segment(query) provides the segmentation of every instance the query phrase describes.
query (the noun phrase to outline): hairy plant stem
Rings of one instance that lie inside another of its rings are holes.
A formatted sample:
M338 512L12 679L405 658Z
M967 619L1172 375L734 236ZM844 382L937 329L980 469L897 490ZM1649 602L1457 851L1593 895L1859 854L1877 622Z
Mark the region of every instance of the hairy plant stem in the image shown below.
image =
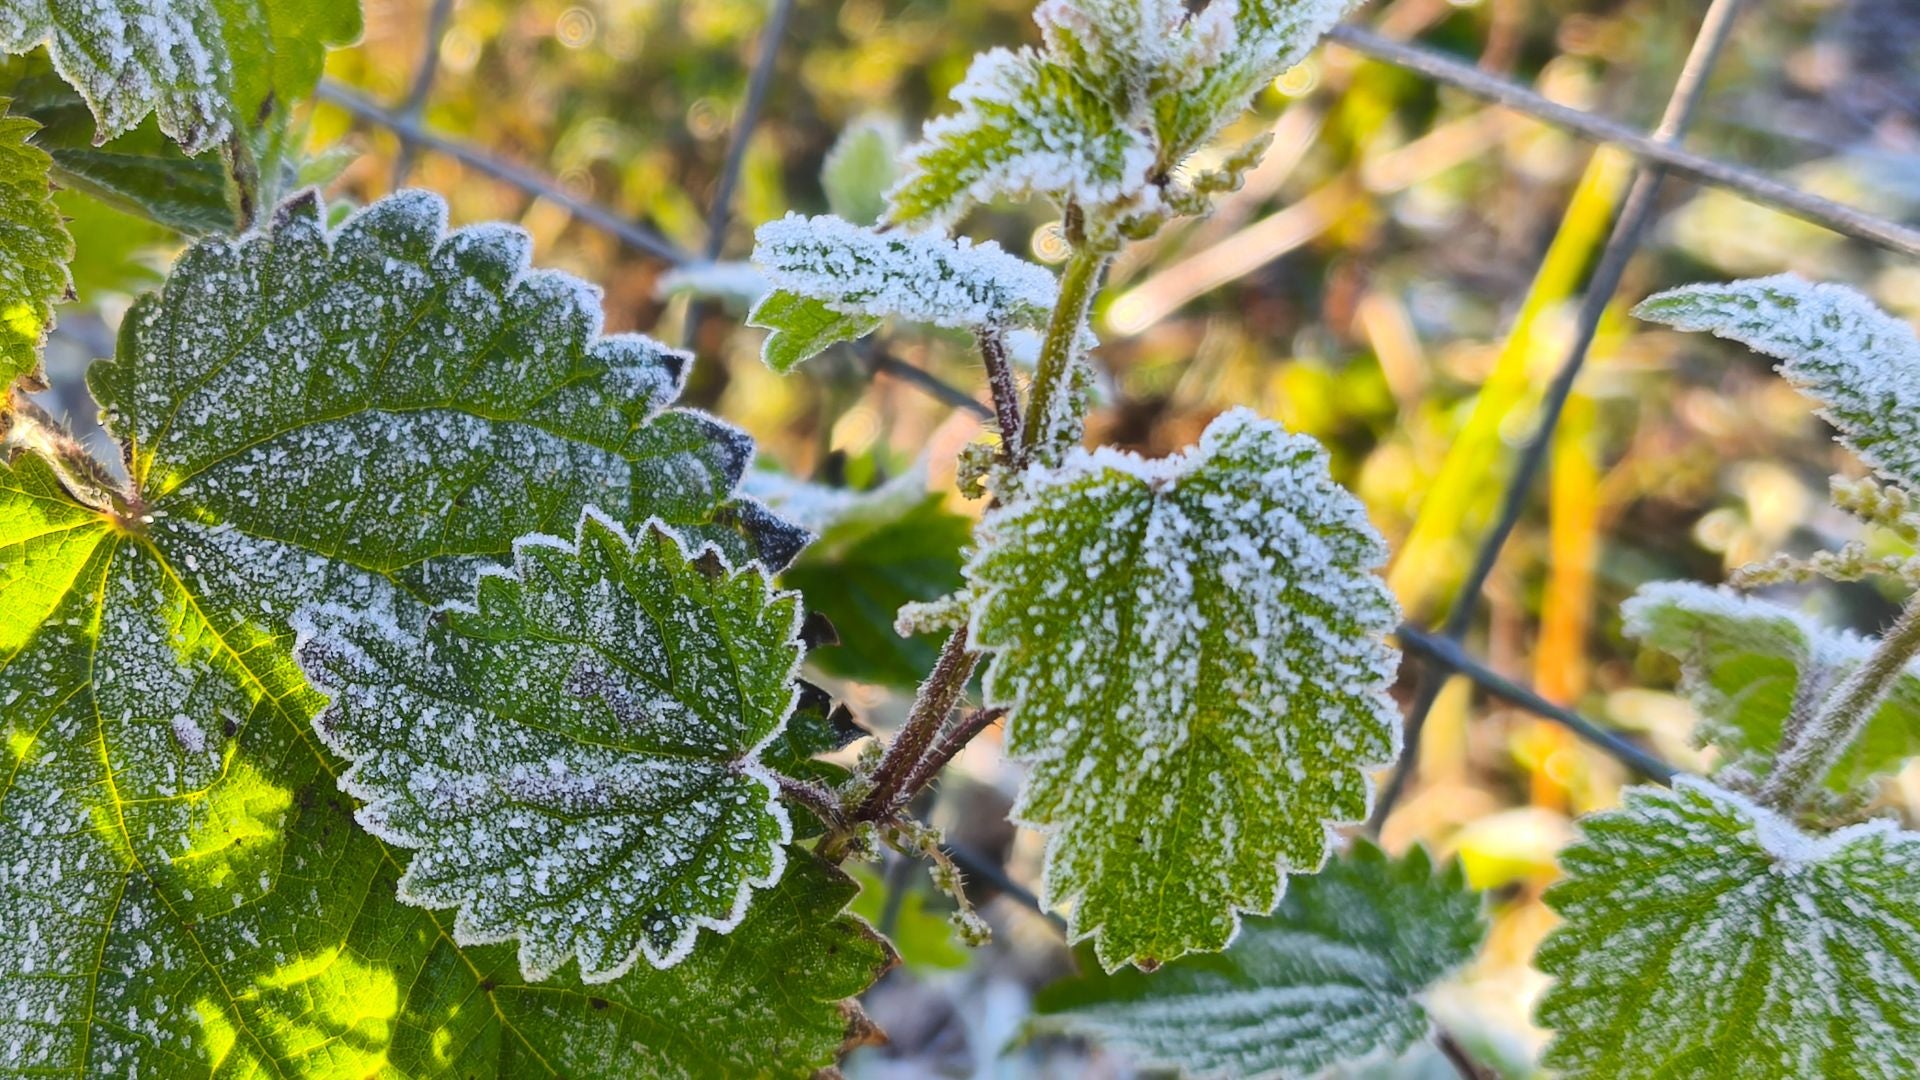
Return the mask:
M1853 743L1912 658L1920 651L1920 592L1915 593L1873 652L1828 694L1811 720L1790 724L1783 745L1757 796L1762 803L1784 813L1792 813L1819 783L1846 748Z
M978 663L979 655L971 650L968 629L964 625L951 632L930 675L922 685L906 721L873 773L873 786L851 814L852 824L892 819L980 731L1004 714L999 710L980 710L950 727L948 722ZM993 398L995 416L1002 429L1007 467L1018 470L1031 461L1044 435L1045 420L1057 397L1070 391L1073 351L1110 252L1082 243L1064 269L1058 301L1051 315L1027 406L1023 415L1003 335L993 330L982 332L979 340ZM844 851L844 838L838 829L819 849L832 858Z
M921 687L907 719L874 773L874 786L853 814L856 821L874 821L887 817L916 793L906 786L963 692L977 664L978 655L970 650L967 629L963 626L950 634L931 673Z
M995 419L1000 429L1003 459L1010 467L1017 447L1021 443L1023 422L1021 417L1017 383L1003 330L995 327L980 331L978 339L992 397Z
M1436 1046L1462 1080L1496 1080L1494 1071L1473 1058L1452 1033L1443 1028L1437 1028L1434 1038Z
M1069 258L1061 276L1059 299L1050 318L1038 360L1013 468L1024 468L1051 433L1048 421L1058 397L1070 392L1073 352L1110 253L1097 247L1080 246Z

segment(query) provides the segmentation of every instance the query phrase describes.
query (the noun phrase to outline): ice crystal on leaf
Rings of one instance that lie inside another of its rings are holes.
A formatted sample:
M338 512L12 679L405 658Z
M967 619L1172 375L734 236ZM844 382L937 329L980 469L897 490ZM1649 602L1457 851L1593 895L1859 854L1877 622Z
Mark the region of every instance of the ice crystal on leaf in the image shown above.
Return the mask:
M1054 983L1039 995L1034 1029L1079 1035L1113 1046L1150 1067L1173 1068L1195 1077L1267 1078L1320 1076L1342 1063L1403 1052L1430 1029L1419 996L1470 958L1486 932L1479 895L1468 889L1457 861L1437 871L1424 848L1416 846L1403 858L1391 858L1371 842L1362 839L1318 875L1297 881L1271 916L1250 916L1226 953L1184 958L1151 975L1129 970Z
M1782 361L1777 370L1821 406L1821 414L1837 428L1840 439L1886 479L1920 494L1920 340L1910 324L1886 314L1860 293L1839 284L1813 284L1790 274L1718 285L1702 284L1672 290L1648 299L1635 309L1636 315L1684 330L1706 330Z
M1399 724L1388 695L1395 657L1381 637L1395 625L1396 605L1375 573L1384 548L1357 500L1330 479L1321 447L1243 409L1217 418L1195 449L1156 463L1110 450L1074 451L1058 469L1030 468L1005 506L989 515L966 573L974 592L973 641L992 656L985 683L990 702L1009 706L1008 752L1032 767L1014 817L1050 834L1045 875L1047 902L1069 911L1072 938L1093 937L1101 964L1154 966L1190 951L1222 949L1234 935L1240 912L1267 913L1281 897L1287 873L1314 872L1328 856L1330 826L1364 817L1369 801L1367 771L1395 758Z
M97 120L100 140L127 131L152 112L161 129L191 154L216 146L257 120L264 111L284 112L287 104L309 95L319 79L326 46L346 43L359 35L361 23L357 0L15 0L0 9L0 52L21 53L45 43L58 72L86 97Z
M908 151L906 175L889 194L888 221L898 225L951 224L975 205L997 198L1045 198L1138 213L1157 208L1158 198L1150 175L1155 158L1154 144L1104 97L1078 80L1068 65L1028 47L1017 50L993 49L976 57L964 81L952 92L960 110L926 124L920 142Z
M8 388L22 378L31 389L43 386L40 357L44 336L52 321L52 304L70 294L71 280L67 265L73 255L73 244L49 188L50 157L26 141L39 126L31 120L6 115L6 102L0 99L0 414L9 409Z
M1681 665L1681 689L1700 716L1699 740L1722 751L1721 767L1750 779L1770 765L1781 744L1784 727L1796 710L1809 712L1873 651L1877 641L1827 627L1802 613L1733 592L1686 582L1647 585L1623 606L1626 633L1675 658ZM1912 662L1895 681L1856 740L1849 745L1826 776L1825 787L1834 796L1859 795L1875 777L1898 770L1907 759L1920 753L1920 661Z
M932 233L881 232L830 216L804 217L792 214L757 229L754 258L776 289L755 308L749 324L773 330L764 347L764 359L782 373L834 342L862 335L888 316L955 329L1030 327L1044 324L1057 297L1057 283L1050 272L1003 252L997 243L948 238Z
M1035 13L1044 37L1044 49L996 50L981 54L954 96L961 110L927 125L921 142L909 152L909 174L891 194L890 220L900 224L949 223L976 204L1000 197L1044 197L1078 206L1102 224L1165 211L1176 168L1244 109L1261 86L1300 60L1349 6L1347 0L1217 0L1201 6L1172 0L1044 0ZM1176 190L1175 208L1192 209Z
M342 788L366 803L356 816L374 835L417 852L401 881L401 898L428 907L459 907L455 933L463 945L518 939L526 977L543 980L575 955L589 983L617 977L641 954L656 967L672 966L691 950L700 928L729 931L746 910L750 890L778 879L792 829L757 751L779 732L796 701L801 611L795 593L776 594L758 566L739 572L692 560L672 534L649 524L631 542L618 526L589 511L571 545L545 536L517 541L512 573L484 575L472 610L449 609L427 627L329 606L300 613L296 657L313 685L332 699L313 723L330 748L354 764L342 777Z
M1543 1063L1571 1078L1699 1078L1703 1080L1772 1080L1779 1077L1910 1078L1920 1046L1920 836L1882 820L1812 836L1772 811L1702 780L1681 776L1673 789L1629 788L1622 809L1586 817L1579 842L1560 853L1566 878L1547 893L1547 901L1565 920L1540 947L1535 962L1555 980L1538 1007L1538 1022L1557 1032Z
M412 194L378 202L333 231L313 200L292 203L270 231L190 249L162 289L128 313L115 360L94 367L92 386L128 456L134 487L107 511L77 502L37 453L0 461L0 733L10 757L0 780L0 982L0 1059L23 1069L91 1076L174 1075L211 1069L279 1074L520 1076L559 1068L573 1076L696 1075L756 1070L803 1075L830 1064L843 1039L866 1028L847 1002L889 963L889 952L859 921L837 916L853 891L842 877L789 850L787 871L722 947L589 987L569 970L536 987L523 981L512 946L457 944L450 920L397 899L401 855L362 829L309 720L323 703L293 664L291 616L316 603L420 619L421 598L474 593L476 571L505 557L522 532L572 528L586 503L686 521L683 530L744 550L741 520L773 516L731 495L749 444L714 420L670 409L686 359L639 337L600 337L595 291L569 277L527 270L525 236L493 227L445 234L439 200Z

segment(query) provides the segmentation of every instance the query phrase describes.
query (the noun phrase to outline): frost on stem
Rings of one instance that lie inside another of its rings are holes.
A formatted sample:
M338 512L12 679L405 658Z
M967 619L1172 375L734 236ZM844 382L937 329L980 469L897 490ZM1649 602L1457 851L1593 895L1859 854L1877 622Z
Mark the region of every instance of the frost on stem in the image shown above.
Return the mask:
M1286 874L1314 872L1328 856L1330 826L1364 818L1370 798L1367 771L1396 757L1399 719L1386 690L1396 665L1383 636L1396 624L1396 605L1374 572L1384 549L1358 501L1331 481L1320 446L1242 409L1216 419L1195 449L1155 462L1108 450L1071 452L1057 469L1029 468L1014 499L985 519L966 575L975 594L972 641L992 656L985 680L987 703L1009 707L1007 749L1032 767L1013 816L1047 834L1046 903L1069 913L1072 938L1093 937L1102 966L1155 966L1192 950L1219 950L1233 937L1241 912L1268 912L1281 896Z
M866 333L888 316L955 329L1031 327L1044 324L1058 294L1057 282L1047 270L1003 252L997 243L948 238L936 233L881 232L829 216L805 217L792 214L757 229L754 259L774 288L750 316L750 324L772 329L763 354L770 365L783 372L819 351L794 352L803 343L824 345ZM822 336L821 326L832 326L832 337Z
M800 604L796 593L776 593L759 567L737 572L689 556L674 535L651 523L634 536L589 510L571 543L540 535L515 542L513 570L482 576L473 608L450 608L424 627L330 606L301 612L295 655L313 685L332 699L313 724L330 748L353 763L340 785L364 804L355 817L375 836L416 852L398 884L401 899L427 907L456 907L455 935L463 945L518 940L520 965L528 979L543 980L575 956L588 983L615 979L642 955L655 967L669 967L691 952L700 930L730 931L745 914L751 891L779 879L792 829L759 749L779 735L798 698Z
M1876 648L1878 641L1826 626L1800 612L1733 592L1686 581L1646 585L1622 607L1627 634L1676 659L1682 668L1680 688L1701 718L1695 738L1720 752L1719 775L1723 782L1748 787L1772 766L1789 729L1814 717L1835 687ZM1859 736L1827 773L1823 784L1831 800L1856 802L1867 795L1875 778L1897 770L1906 759L1920 753L1920 662L1914 662L1900 675Z
M1667 1078L1671 1080L1772 1080L1779 1077L1910 1078L1920 1050L1920 854L1920 836L1881 819L1823 836L1809 835L1781 814L1703 780L1681 776L1672 790L1631 788L1620 809L1584 818L1580 840L1559 855L1566 876L1545 897L1564 920L1536 952L1537 967L1555 980L1538 1007L1537 1021L1556 1032L1543 1063L1570 1078Z
M1079 1035L1118 1049L1141 1064L1207 1079L1329 1076L1336 1066L1400 1055L1432 1027L1419 999L1431 986L1470 960L1487 929L1480 895L1470 889L1457 860L1436 868L1426 849L1417 845L1397 859L1364 838L1330 861L1323 873L1294 883L1273 915L1247 917L1240 934L1224 954L1175 961L1157 973L1093 973L1044 988L1036 1002L1035 1030Z
M1754 280L1688 286L1654 296L1635 308L1636 315L1684 330L1704 330L1742 343L1781 362L1779 371L1821 406L1821 413L1839 431L1839 438L1875 470L1910 493L1920 492L1920 341L1912 326L1883 312L1858 292L1839 284L1813 284L1790 274Z

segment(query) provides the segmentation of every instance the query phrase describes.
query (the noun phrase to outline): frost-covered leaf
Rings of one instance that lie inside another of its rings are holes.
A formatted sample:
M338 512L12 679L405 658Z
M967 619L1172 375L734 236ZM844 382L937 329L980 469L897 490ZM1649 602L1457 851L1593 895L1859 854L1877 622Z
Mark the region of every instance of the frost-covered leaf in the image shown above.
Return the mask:
M1459 863L1451 861L1437 872L1424 848L1417 846L1397 860L1364 838L1330 862L1321 874L1296 881L1272 916L1249 916L1231 946L1222 954L1187 957L1152 975L1132 970L1069 979L1044 989L1036 1002L1035 1029L1081 1035L1117 1048L1144 1064L1204 1077L1312 1077L1341 1064L1379 1055L1396 1056L1425 1035L1431 1025L1419 999L1429 987L1471 958L1486 930L1479 895L1468 889Z
M1622 809L1584 818L1581 840L1560 855L1567 877L1548 892L1547 901L1565 920L1537 951L1536 966L1556 979L1538 1007L1538 1022L1557 1032L1543 1063L1569 1077L1758 1080L1792 1077L1911 1078L1920 1050L1920 836L1881 820L1815 836L1762 806L1696 778L1680 777L1673 789L1629 788Z
M997 243L947 238L936 233L881 232L829 216L806 217L792 214L757 229L754 259L776 288L755 310L749 323L776 330L768 339L763 353L769 365L783 372L834 342L861 336L888 316L957 329L1044 325L1058 296L1057 282L1049 271L1003 252Z
M571 543L538 536L516 542L513 572L482 576L472 609L451 608L423 627L361 610L320 606L296 617L296 658L314 686L332 699L314 725L331 750L353 763L341 787L364 803L356 818L377 837L416 853L401 880L401 898L424 907L457 907L456 938L463 945L516 940L526 976L541 981L576 956L586 982L615 979L641 956L658 968L684 959L702 928L724 932L738 925L753 891L779 878L792 828L758 749L778 733L797 700L800 606L793 594L777 594L759 567L740 572L690 558L674 535L647 525L631 541L617 525L589 511Z
M1153 94L1154 123L1163 149L1162 165L1173 164L1207 143L1225 124L1243 112L1249 99L1269 82L1299 62L1352 5L1354 0L1226 0L1212 3L1192 18L1181 48L1172 57Z
M844 129L822 163L821 182L833 215L861 225L869 225L879 220L886 210L886 193L896 182L902 140L898 124L888 118L874 117L858 121Z
M993 656L985 679L989 702L1009 706L1008 751L1032 767L1013 816L1047 833L1046 901L1069 912L1072 938L1093 937L1102 966L1153 966L1192 951L1224 948L1244 912L1267 913L1281 897L1287 874L1316 872L1328 855L1330 826L1364 817L1370 797L1368 771L1396 757L1399 719L1387 692L1395 656L1381 638L1396 624L1396 605L1374 572L1384 548L1358 500L1332 482L1319 444L1237 409L1212 423L1197 448L1154 463L1115 451L1075 452L1057 470L1034 469L1022 476L1007 505L988 516L966 574L974 590L973 641Z
M782 576L783 584L801 591L809 610L825 616L836 628L841 645L818 650L809 657L811 664L834 676L910 689L923 679L937 658L940 640L927 634L904 638L895 631L895 616L903 604L933 601L950 594L961 584L962 553L972 534L972 520L947 508L941 495L927 493L924 469L914 469L869 492L848 492L763 473L751 474L745 486L783 516L813 531L818 538Z
M926 124L920 142L908 150L904 179L889 194L888 222L899 225L946 224L958 219L976 204L1002 198L1044 197L1117 211L1151 209L1158 197L1149 175L1156 157L1153 145L1105 97L1080 82L1066 65L1025 47L1017 51L995 48L976 57L964 81L952 93L960 110Z
M879 317L846 313L834 310L822 300L800 296L785 290L776 289L767 293L754 307L747 320L748 325L771 331L763 343L762 356L764 362L775 371L784 374L835 344L858 339L878 328L883 320Z
M1704 330L1742 343L1781 362L1777 369L1821 406L1821 414L1835 426L1842 441L1883 476L1912 492L1920 492L1920 340L1910 324L1886 314L1860 293L1838 284L1813 284L1790 274L1718 285L1692 285L1660 294L1637 306L1635 314L1685 330Z
M352 41L361 27L358 0L17 0L0 11L0 52L22 53L44 43L59 73L84 95L98 121L102 140L130 130L151 112L162 130L190 153L199 153L261 123L263 115L284 113L292 103L308 95L318 81L326 47Z
M440 202L416 194L382 201L330 233L315 202L292 205L271 231L189 250L164 288L127 315L116 360L94 367L93 387L128 455L136 488L109 512L76 503L48 463L32 453L0 464L0 734L9 755L0 783L0 942L0 1045L10 1066L81 1076L232 1074L529 1076L723 1075L748 1070L800 1076L830 1064L843 1038L867 1027L843 1000L869 983L889 957L863 924L837 916L853 889L789 852L787 873L720 949L697 949L679 966L585 987L570 971L536 987L523 983L513 947L457 945L450 919L398 900L399 855L359 826L310 720L322 703L293 665L291 615L316 602L405 613L418 595L473 593L475 570L502 557L530 522L573 523L589 498L642 518L657 506L735 513L731 476L711 461L744 462L744 441L711 421L669 409L685 359L639 337L599 338L596 295L578 281L525 269L526 238L498 228L443 234ZM706 429L719 449L691 442Z
M1875 640L1825 626L1803 613L1733 592L1686 582L1647 585L1623 606L1626 633L1678 660L1681 666L1681 688L1701 717L1698 740L1723 752L1722 768L1757 777L1771 763L1796 700L1814 706L1873 651ZM1855 793L1878 776L1898 770L1907 759L1920 754L1920 660L1895 679L1871 720L1841 755L1824 781L1834 795Z
M7 114L7 103L0 99L0 414L8 410L8 388L22 378L30 388L44 387L40 352L52 320L52 305L71 294L71 282L68 266L74 247L53 199L49 184L50 157L26 141L39 125L28 119Z

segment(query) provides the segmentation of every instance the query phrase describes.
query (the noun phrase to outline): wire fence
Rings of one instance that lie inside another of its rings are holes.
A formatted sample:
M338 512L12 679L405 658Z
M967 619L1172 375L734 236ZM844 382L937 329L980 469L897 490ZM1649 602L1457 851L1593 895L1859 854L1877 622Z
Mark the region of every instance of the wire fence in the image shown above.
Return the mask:
M1638 168L1580 304L1572 346L1545 392L1540 415L1452 609L1438 631L1403 624L1397 634L1404 651L1422 664L1405 725L1404 753L1382 788L1368 827L1377 833L1419 768L1421 733L1443 685L1453 676L1464 676L1483 692L1566 729L1647 779L1667 783L1678 770L1642 746L1492 670L1463 645L1506 542L1526 508L1559 419L1587 357L1601 318L1614 299L1627 265L1645 238L1662 184L1670 175L1710 186L1866 243L1920 257L1920 230L1805 191L1741 165L1693 153L1679 146L1744 0L1711 0L1658 126L1646 134L1605 116L1556 103L1529 88L1433 50L1350 24L1335 27L1328 39L1344 47L1633 156ZM708 216L708 238L700 254L685 251L645 224L568 192L554 179L428 129L420 120L438 71L438 38L445 27L451 0L434 0L422 60L403 104L389 109L338 83L323 82L318 95L364 122L387 129L401 141L394 185L398 186L420 151L445 154L498 181L564 208L580 220L675 266L715 260L722 251L744 150L765 100L794 0L773 0ZM877 351L868 359L871 372L900 379L946 404L989 417L992 411L972 394L923 369ZM962 846L950 845L947 852L963 870L994 886L1021 905L1046 915L1034 894L1009 877L997 862Z

